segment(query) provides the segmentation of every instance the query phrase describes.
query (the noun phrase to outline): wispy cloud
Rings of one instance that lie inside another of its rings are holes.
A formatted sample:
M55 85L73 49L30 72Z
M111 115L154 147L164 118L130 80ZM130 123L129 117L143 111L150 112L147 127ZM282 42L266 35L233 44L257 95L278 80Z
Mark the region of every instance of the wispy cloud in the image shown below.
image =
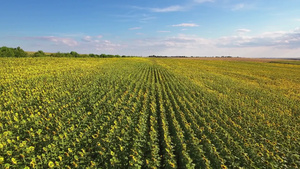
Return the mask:
M133 28L129 28L129 30L138 30L143 28L141 27L131 27Z
M244 8L245 8L245 4L241 3L239 4L237 4L232 7L232 10L235 11L240 10Z
M90 36L86 36L82 38L82 41L89 42L93 41L92 40L92 37Z
M159 33L170 33L172 31L156 31Z
M69 38L51 36L31 37L24 38L29 45L37 42L42 46L38 46L42 49L46 49L50 47L49 42L58 45L60 50L66 51L75 49L81 53L116 53L128 55L149 55L153 54L160 55L186 55L203 56L226 55L249 57L282 57L283 55L287 57L294 57L299 56L300 48L300 28L289 31L280 31L266 32L255 35L249 35L246 33L251 31L245 28L236 30L236 35L231 36L227 36L211 39L202 37L195 35L181 34L174 36L159 36L155 38L144 38L147 36L141 36L134 40L127 40L123 42L116 42L112 40L103 40L102 36L92 36L88 35L82 36L81 41L76 41L75 39ZM157 32L165 33L170 32L162 30ZM55 46L55 50L58 50L57 46ZM41 43L42 40L46 43Z
M54 36L41 36L39 37L28 37L25 39L32 39L37 40L48 41L53 42L57 44L61 44L66 45L71 47L76 46L79 44L77 41L71 38L56 37Z
M34 44L36 43L40 45L39 47L42 48L42 47L47 48L51 48L51 44L50 46L49 43L53 43L58 46L55 46L54 50L58 50L65 51L77 49L75 50L81 53L90 53L94 52L98 53L100 51L104 53L109 53L120 50L125 46L121 44L113 42L109 40L104 40L102 35L93 36L87 35L86 35L81 38L81 41L76 41L75 39L62 37L49 36L29 37L25 37L19 38L25 40L29 43ZM45 42L46 43L41 43L41 42Z
M167 12L172 12L183 11L187 8L186 7L178 5L173 5L175 6L171 6L163 8L150 8L149 7L150 11L155 12L162 12L160 13Z
M182 34L179 35L171 37L155 38L141 39L137 40L135 44L136 44L140 47L154 47L160 50L170 49L174 49L179 47L182 48L196 48L200 46L205 46L210 45L212 41L208 39L205 39L200 37Z
M172 27L197 27L200 26L194 23L182 23L180 24L172 25Z
M141 10L145 10L156 13L161 13L174 12L183 11L187 10L188 6L184 5L170 5L172 6L162 7L152 8L146 7L134 6L130 7L136 9Z
M117 18L118 18L119 21L124 22L134 22L132 21L136 22L137 21L141 23L147 23L151 21L156 19L156 17L152 15L148 14L142 14L138 13L140 14L128 14L116 15L112 15ZM148 8L144 8L135 6L131 6L131 8L141 10L151 10Z
M143 38L137 39L129 44L131 51L139 52L145 55L150 54L161 55L181 55L192 56L190 55L199 56L213 56L220 55L218 56L226 55L248 57L281 57L285 56L287 57L286 53L289 52L290 57L300 56L296 54L300 52L300 29L296 29L288 32L281 31L273 32L267 32L260 34L252 36L247 36L242 34L238 34L233 36L229 36L211 39L207 38L203 38L199 36L195 35L180 34L176 36L168 37L147 38ZM249 32L246 29L242 32Z
M242 34L243 33L247 33L252 31L248 29L237 29L236 32Z
M194 0L194 2L199 3L212 2L214 2L214 0Z
M187 3L180 5L173 5L165 7L150 8L146 7L135 6L131 6L131 8L142 10L147 10L151 12L160 13L174 12L187 11L192 8L200 4L207 2L213 2L216 0L194 0L189 3Z
M238 3L240 4L236 4L232 6L231 7L232 12L233 11L248 10L255 9L255 5L246 3Z
M231 36L223 37L219 38L216 42L216 45L226 47L267 47L265 46L280 48L300 48L300 29L298 28L296 29L288 32L284 31L270 32L266 32L259 35L253 36L247 36L243 35Z
M96 48L97 51L112 51L116 50L121 47L123 46L120 44L114 43L108 40L103 40L105 41L102 41L98 43L93 44Z
M144 23L146 23L152 20L155 20L157 18L153 16L142 15L144 16L140 19L139 18L139 22Z
M100 39L104 36L100 35L96 36L87 36L89 35L85 36L81 39L83 42L97 42L95 43L100 42L99 39Z
M100 51L105 53L106 52L110 52L119 50L122 46L121 44L112 42L113 41L108 40L104 40L102 35L97 35L99 36L85 36L81 39L83 43L81 43L77 46L78 50L82 50L85 53L98 52Z

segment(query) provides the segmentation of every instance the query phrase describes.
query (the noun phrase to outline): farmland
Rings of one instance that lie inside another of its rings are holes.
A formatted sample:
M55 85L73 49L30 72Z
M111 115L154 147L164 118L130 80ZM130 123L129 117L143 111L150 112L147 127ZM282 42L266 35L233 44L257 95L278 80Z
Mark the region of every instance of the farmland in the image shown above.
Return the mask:
M300 65L262 62L226 60L136 58L54 58L47 57L29 58L0 58L0 168L166 168L263 168L300 168Z

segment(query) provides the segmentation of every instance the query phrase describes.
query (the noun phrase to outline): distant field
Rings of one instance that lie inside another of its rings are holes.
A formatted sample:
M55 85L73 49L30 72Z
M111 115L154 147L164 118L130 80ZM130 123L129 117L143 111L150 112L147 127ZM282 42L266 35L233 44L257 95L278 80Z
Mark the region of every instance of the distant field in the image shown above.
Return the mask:
M300 168L300 64L291 64L300 62L286 61L237 59L195 59L123 58L52 58L48 57L36 58L0 58L0 168L71 168L208 168Z
M281 60L277 61L279 60L275 60L270 62L271 63L276 63L289 64L300 65L300 60L289 60L279 61Z
M244 61L259 62L265 62L280 61L280 59L272 59L256 58L239 58L235 57L229 58L223 57L225 58L219 57L193 57L189 58L178 58L181 59L188 59L203 60L216 60L221 61L219 60L228 61Z
M27 54L32 55L36 52L30 51L26 51ZM50 55L53 53L45 52L45 54L49 56Z

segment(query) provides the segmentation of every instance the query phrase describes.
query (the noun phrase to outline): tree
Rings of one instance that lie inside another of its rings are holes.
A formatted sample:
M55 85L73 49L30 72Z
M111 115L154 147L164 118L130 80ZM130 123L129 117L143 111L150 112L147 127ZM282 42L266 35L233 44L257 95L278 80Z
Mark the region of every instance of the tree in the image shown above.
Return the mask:
M71 57L80 57L80 56L77 52L73 51L70 52Z
M41 50L40 50L36 52L31 56L36 57L43 57L47 55Z
M81 54L80 57L89 57L89 55L87 54Z
M53 53L49 56L54 57L63 57L63 54L59 52L55 53Z
M11 48L3 46L3 47L0 48L0 57L25 57L29 55L24 51L24 50L19 47L15 48Z
M0 48L0 57L14 57L14 50L11 48L9 48L5 46L4 46Z
M106 58L108 56L105 54L101 54L100 57L102 58Z
M14 55L15 53L15 57L27 57L28 55L24 50L19 47L17 47L16 49L15 47Z

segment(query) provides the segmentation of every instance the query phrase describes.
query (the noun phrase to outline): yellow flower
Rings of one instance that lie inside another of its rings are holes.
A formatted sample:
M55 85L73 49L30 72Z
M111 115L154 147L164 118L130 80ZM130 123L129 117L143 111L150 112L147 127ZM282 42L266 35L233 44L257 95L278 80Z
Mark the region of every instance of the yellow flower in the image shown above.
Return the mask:
M94 139L98 137L98 134L95 134L91 136L94 138Z
M169 161L169 165L170 164L172 168L176 168L176 166L173 162Z
M68 158L69 157L69 153L65 152L65 154Z
M11 159L11 160L13 164L17 164L17 160L14 158Z
M78 166L78 164L77 163L73 161L72 163L76 169Z
M0 163L1 165L4 161L4 157L0 156Z
M228 168L224 165L221 165L221 167L222 169L226 169Z
M36 162L34 158L33 158L30 163L30 166L31 164L34 169L35 167Z
M53 162L51 161L49 161L48 165L51 169L52 168L55 166Z
M10 168L10 164L8 163L7 163L4 165L5 169L9 169Z

